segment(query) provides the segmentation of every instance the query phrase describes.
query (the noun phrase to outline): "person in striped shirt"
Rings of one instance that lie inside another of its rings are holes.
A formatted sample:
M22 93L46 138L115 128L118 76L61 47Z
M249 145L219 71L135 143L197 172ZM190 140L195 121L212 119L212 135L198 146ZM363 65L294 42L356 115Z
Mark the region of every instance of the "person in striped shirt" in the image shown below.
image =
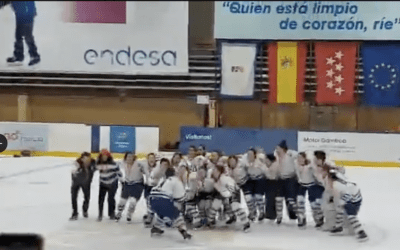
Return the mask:
M137 161L136 155L132 152L126 152L123 161L119 163L120 167L123 171L124 175L122 183L123 184L120 201L118 205L118 212L116 216L116 220L119 221L128 199L130 199L127 216L127 221L131 221L132 214L135 212L136 205L140 198L143 192L144 188L144 176L147 175L147 170L144 165Z
M99 212L98 221L101 221L103 217L103 211L105 196L108 195L108 215L111 220L115 220L115 195L117 191L118 187L118 182L122 177L122 173L119 167L115 162L109 151L104 148L98 156L97 165L97 169L99 170L100 176L99 202Z

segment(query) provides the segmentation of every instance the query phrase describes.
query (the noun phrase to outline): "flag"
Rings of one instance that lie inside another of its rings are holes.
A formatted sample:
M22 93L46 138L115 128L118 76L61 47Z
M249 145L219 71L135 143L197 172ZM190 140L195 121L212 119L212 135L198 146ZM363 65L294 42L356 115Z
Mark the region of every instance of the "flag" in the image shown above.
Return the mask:
M317 42L315 44L315 48L317 83L316 102L326 104L349 104L354 102L355 71L356 69L356 55L358 44L353 42Z
M372 106L400 106L400 100L399 72L400 68L400 43L388 43L368 42L361 45L361 53L363 60L364 84L364 104Z
M275 42L268 44L268 57L269 79L269 103L299 103L303 102L304 98L305 72L306 68L307 46L305 42Z
M72 2L67 2L65 8L67 22L78 23L110 23L119 24L117 23L126 24L126 1L74 1Z
M248 98L253 96L254 92L255 63L257 51L257 47L256 44L244 44L222 43L222 50L221 55L222 67L221 65L222 78L220 94L226 96Z

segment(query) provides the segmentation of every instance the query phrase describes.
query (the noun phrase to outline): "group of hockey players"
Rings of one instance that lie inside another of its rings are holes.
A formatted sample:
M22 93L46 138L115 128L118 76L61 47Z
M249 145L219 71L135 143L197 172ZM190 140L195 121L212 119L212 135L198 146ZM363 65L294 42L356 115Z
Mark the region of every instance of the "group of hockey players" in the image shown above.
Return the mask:
M151 229L151 235L162 235L164 227L176 227L185 239L192 238L187 229L216 228L217 217L224 224L229 225L239 221L243 231L248 232L252 223L266 219L275 220L277 224L281 224L285 202L289 219L298 221L298 227L304 229L306 225L305 207L307 194L316 228L329 232L334 235L341 234L347 221L359 242L369 239L357 217L362 201L360 190L355 183L349 182L345 176L345 169L327 162L325 151L315 151L311 161L304 152L298 152L288 149L286 141L282 141L276 148L275 153L267 154L261 149L250 149L241 156L224 156L218 151L206 152L204 146L189 148L187 157L175 152L172 159L163 158L157 162L155 153L148 154L146 160L139 160L133 152L127 152L121 162L116 163L107 150L102 150L96 161L86 152L81 155L72 171L72 186L71 190L73 212L71 220L78 219L77 200L78 189L82 188L84 195L83 214L86 218L90 196L90 185L94 171L99 170L100 176L99 207L98 222L103 219L103 206L106 194L108 194L108 214L110 219L119 221L127 204L126 220L130 222L137 203L143 196L147 205L147 212L143 218L144 225ZM122 186L121 195L116 207L115 196L120 182ZM241 197L244 197L248 212L242 206Z

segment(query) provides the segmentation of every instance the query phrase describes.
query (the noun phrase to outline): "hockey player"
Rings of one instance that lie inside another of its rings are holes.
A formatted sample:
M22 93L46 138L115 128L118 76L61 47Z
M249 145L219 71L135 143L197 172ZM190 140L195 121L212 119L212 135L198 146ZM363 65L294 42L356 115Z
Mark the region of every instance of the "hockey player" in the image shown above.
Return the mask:
M170 227L176 227L182 235L184 239L191 239L192 236L187 231L181 211L182 211L182 204L185 198L185 190L183 184L176 175L174 168L170 167L168 159L164 158L160 161L161 168L166 170L165 173L165 178L151 191L150 200L151 209L156 213L156 221L151 230L151 235L160 235L165 232L161 229L165 226Z
M152 189L160 183L160 181L164 180L165 178L165 174L168 167L170 167L170 163L168 159L166 164L165 160L163 165L160 160L160 164L155 167L151 173L150 176L148 184ZM146 227L150 227L154 217L154 210L153 212L151 206L149 203L147 216L144 220L144 223Z
M197 149L197 156L201 156L205 157L207 152L206 153L206 149L204 145L200 145Z
M277 214L277 224L281 224L283 213L283 200L286 199L286 204L288 209L289 217L291 220L297 219L296 212L296 199L298 191L298 186L299 186L296 174L296 170L295 163L296 165L297 152L292 150L288 150L287 142L284 139L276 148L276 153L278 161L279 167L280 177L279 182L281 182L281 187L280 192L276 200Z
M265 183L266 188L265 191L265 207L266 209L265 214L265 218L271 220L275 220L277 216L276 211L276 199L279 193L280 188L279 184L282 182L278 182L279 174L279 167L278 163L274 154L268 154L265 159L266 165L266 169L265 173L266 178Z
M246 202L248 206L249 212L249 219L254 221L258 210L259 214L258 220L261 221L264 219L264 213L265 211L263 197L265 186L265 178L263 169L264 165L257 157L257 153L255 149L249 149L246 155L247 159L246 167L249 178L245 186L246 187L244 191Z
M197 152L196 147L192 145L192 146L189 147L189 149L187 157L186 156L185 160L187 163L188 167L190 171L191 172L195 172L197 171L197 167L195 163L195 159L197 155L196 156Z
M369 239L357 217L362 201L362 196L359 187L354 183L347 181L342 174L335 169L331 169L328 174L325 175L325 187L333 194L335 207L337 212L336 215L336 223L334 228L330 232L334 235L341 234L343 230L344 217L347 217L352 227L356 234L356 238L360 241L365 241Z
M212 228L215 224L215 218L218 208L220 208L224 199L229 199L233 210L239 220L244 223L243 228L244 232L248 232L250 228L250 223L243 208L241 208L240 203L240 189L232 178L224 174L225 168L223 165L217 164L214 169L212 173L212 177L215 182L214 187L217 193L212 202L210 210L208 216L208 225Z
M122 177L122 173L118 165L114 161L109 151L104 148L98 156L97 165L97 169L99 169L100 175L99 205L99 212L98 221L101 221L103 216L103 208L104 204L105 196L108 195L108 215L111 220L115 220L115 195L117 191L118 187L118 182Z
M304 152L300 152L297 159L296 170L299 181L300 186L297 198L298 212L298 226L301 228L305 228L306 224L305 207L305 196L308 191L308 199L310 203L312 210L314 220L316 224L316 227L320 227L323 223L323 212L321 208L321 201L324 188L316 183L312 166L305 153Z
M201 223L201 225L206 225L207 223L208 214L209 210L211 207L211 203L213 198L214 190L214 183L215 183L213 179L207 177L207 170L205 166L203 166L198 169L197 174L197 198L197 206Z
M118 212L116 216L116 221L119 221L121 219L122 213L129 198L130 200L127 215L127 221L130 222L133 214L135 210L137 202L138 202L143 192L144 188L144 180L143 176L147 176L147 169L142 164L138 162L135 155L131 152L127 152L125 155L123 160L120 164L120 168L123 170L124 176L122 183L122 188L120 201L118 205Z
M146 171L145 182L144 193L144 197L145 197L148 210L149 211L150 211L150 207L148 198L153 187L153 186L150 185L150 175L156 166L157 164L156 157L154 153L149 153L144 161L138 161L142 164L144 164ZM148 214L146 214L143 216L143 220L146 220L148 216Z
M335 165L326 161L326 155L324 151L319 150L314 152L314 159L312 165L315 179L318 185L325 188L324 178L332 168L336 170L343 174L345 173L345 168L336 166ZM328 231L332 230L335 224L336 210L333 201L333 196L328 190L324 190L321 200L321 207L323 211L324 217L323 215L324 221L320 223L319 222L316 226L317 229L323 229L324 231Z
M74 166L72 170L72 178L71 195L73 212L70 220L75 220L78 218L77 199L79 190L82 189L84 196L84 201L82 209L83 209L83 215L86 219L88 216L88 210L89 206L91 185L93 177L94 172L96 171L96 167L95 160L91 158L91 154L87 152L83 152L79 158L75 162Z

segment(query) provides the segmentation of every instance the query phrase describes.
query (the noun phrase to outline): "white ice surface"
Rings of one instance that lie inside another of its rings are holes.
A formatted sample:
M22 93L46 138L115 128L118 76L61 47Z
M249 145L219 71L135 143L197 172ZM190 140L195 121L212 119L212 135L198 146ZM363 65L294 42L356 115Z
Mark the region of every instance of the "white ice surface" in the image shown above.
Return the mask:
M102 222L97 222L98 178L97 173L93 180L88 220L80 217L78 221L71 222L67 220L72 213L70 198L70 186L71 182L70 171L74 158L33 157L35 158L0 158L0 232L6 233L17 232L41 233L45 238L45 250L72 249L104 250L145 249L256 249L292 250L375 249L395 250L400 248L400 214L398 210L400 202L400 168L347 168L347 176L361 187L363 198L363 203L359 214L359 218L371 240L364 243L358 243L353 236L330 236L326 233L314 229L309 207L307 205L308 226L306 230L298 230L295 221L289 221L285 214L283 222L280 226L267 221L253 223L251 231L246 234L240 231L240 227L235 228L198 231L192 231L194 238L189 242L182 240L180 234L175 230L169 230L160 238L150 238L149 229L144 228L141 219L145 212L145 205L142 199L138 205L131 225L126 222L125 217L118 223L111 221L106 217ZM81 215L82 193L79 193L79 211ZM118 191L116 198L118 203L119 197ZM103 214L106 215L107 205Z

